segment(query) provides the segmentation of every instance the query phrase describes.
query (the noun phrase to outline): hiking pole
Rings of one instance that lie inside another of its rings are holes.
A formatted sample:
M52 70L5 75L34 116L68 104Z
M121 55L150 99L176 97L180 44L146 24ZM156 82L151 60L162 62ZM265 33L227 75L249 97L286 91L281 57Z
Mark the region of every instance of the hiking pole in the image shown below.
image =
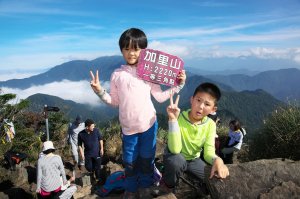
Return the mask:
M49 140L49 131L48 116L48 111L58 112L60 109L58 107L54 107L45 105L44 108L44 112L46 124L47 140L48 142Z

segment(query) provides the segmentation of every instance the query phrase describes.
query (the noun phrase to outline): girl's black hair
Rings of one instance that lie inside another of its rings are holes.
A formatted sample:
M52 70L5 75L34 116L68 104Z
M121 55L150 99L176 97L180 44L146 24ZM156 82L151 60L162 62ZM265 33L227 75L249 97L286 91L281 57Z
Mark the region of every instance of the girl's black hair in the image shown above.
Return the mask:
M130 28L122 33L121 37L120 35L119 44L119 45L121 52L123 48L126 48L131 47L136 49L139 48L143 49L147 48L147 44L148 44L146 35L145 34L142 30L135 28Z
M229 123L229 125L232 125L235 132L236 131L238 130L241 129L241 126L239 121L237 120L231 120Z
M42 152L47 155L47 154L55 152L55 149L49 149Z

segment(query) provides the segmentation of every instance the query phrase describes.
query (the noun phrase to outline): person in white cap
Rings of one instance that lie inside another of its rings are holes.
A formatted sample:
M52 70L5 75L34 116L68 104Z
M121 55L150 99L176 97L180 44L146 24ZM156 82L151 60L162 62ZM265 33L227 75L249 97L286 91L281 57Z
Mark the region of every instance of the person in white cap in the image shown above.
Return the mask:
M84 161L82 159L79 163L78 145L78 136L79 132L80 132L85 129L85 125L83 121L82 123L82 117L79 115L78 114L75 120L75 121L69 124L68 133L68 141L70 144L72 149L72 153L74 162L75 165L80 164L77 166L81 167L80 166L84 165Z
M43 152L45 155L40 157L38 161L37 170L37 187L36 192L39 193L42 198L53 198L66 199L70 199L77 189L76 186L71 186L63 191L62 187L66 187L62 185L69 185L70 185L71 181L75 180L73 176L69 181L67 181L63 163L61 157L53 153L55 149L52 141L47 141L43 143ZM61 176L63 180L63 184L61 184Z

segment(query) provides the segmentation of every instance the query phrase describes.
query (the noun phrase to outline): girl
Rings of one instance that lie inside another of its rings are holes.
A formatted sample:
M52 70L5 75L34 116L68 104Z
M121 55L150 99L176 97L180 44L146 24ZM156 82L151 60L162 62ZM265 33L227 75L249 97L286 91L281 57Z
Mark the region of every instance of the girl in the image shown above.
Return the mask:
M230 129L228 134L229 138L229 141L226 147L221 150L223 156L225 160L227 155L228 156L232 157L233 153L234 152L240 150L242 145L243 139L243 133L241 132L241 128L242 129L239 121L237 120L232 120L231 122L230 120L229 127ZM226 161L226 162L230 163L233 161L231 160Z
M152 176L153 172L156 146L156 136L158 127L156 119L156 111L151 100L151 95L160 103L166 101L170 96L170 92L174 92L178 93L184 86L186 78L185 71L181 71L177 78L181 82L179 86L162 91L160 85L144 81L138 77L136 72L137 64L141 49L147 48L147 38L143 30L132 28L124 31L119 40L119 46L123 56L127 64L121 66L121 68L115 70L111 76L110 87L110 95L101 87L97 70L95 75L90 71L92 79L90 83L93 90L99 96L103 102L112 106L119 107L119 119L122 127L123 155L123 162L125 169L125 191L124 198L135 198L138 188L141 188L139 192L145 193L147 189L153 184L153 180Z

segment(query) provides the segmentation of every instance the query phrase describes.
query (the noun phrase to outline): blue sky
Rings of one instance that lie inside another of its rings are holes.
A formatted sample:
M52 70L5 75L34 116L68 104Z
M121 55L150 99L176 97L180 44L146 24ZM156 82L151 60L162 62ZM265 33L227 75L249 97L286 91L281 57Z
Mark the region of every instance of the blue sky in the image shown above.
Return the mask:
M0 0L0 73L0 80L4 80L7 72L16 78L39 72L71 60L80 59L90 60L105 55L119 55L118 40L121 33L128 28L135 27L143 29L149 38L149 47L180 56L186 60L205 60L213 59L222 61L223 58L238 59L248 57L260 60L271 60L271 63L282 61L300 67L300 0L261 0L243 1L239 0L231 1L210 1L190 0L186 1L172 0L131 1L103 0L74 0L70 1L62 0Z

